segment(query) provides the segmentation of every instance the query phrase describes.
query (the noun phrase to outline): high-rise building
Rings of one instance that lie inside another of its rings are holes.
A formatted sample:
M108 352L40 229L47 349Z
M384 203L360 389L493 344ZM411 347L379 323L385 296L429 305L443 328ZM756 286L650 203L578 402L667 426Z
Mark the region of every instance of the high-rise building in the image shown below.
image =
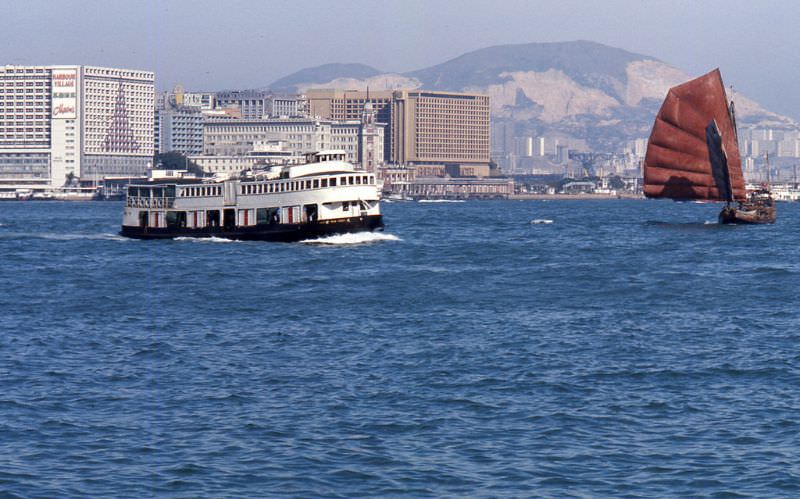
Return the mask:
M28 188L38 190L59 188L72 178L99 179L108 175L142 175L152 159L154 148L154 72L87 66L0 66L0 189Z
M485 95L463 93L416 90L394 91L391 108L391 161L395 163L426 164L488 164L490 160L490 120L489 97Z
M156 131L158 138L158 153L164 153L174 151L193 155L202 154L203 148L203 126L204 120L203 115L199 107L182 107L168 107L157 111L158 117Z
M369 91L325 89L308 89L305 94L308 104L308 111L309 115L331 120L340 121L361 120L367 103L369 102L375 115L375 123L382 123L388 126L391 121L391 104L393 96L393 91ZM384 149L383 154L384 158L388 158L391 150L390 136L387 132L384 142Z

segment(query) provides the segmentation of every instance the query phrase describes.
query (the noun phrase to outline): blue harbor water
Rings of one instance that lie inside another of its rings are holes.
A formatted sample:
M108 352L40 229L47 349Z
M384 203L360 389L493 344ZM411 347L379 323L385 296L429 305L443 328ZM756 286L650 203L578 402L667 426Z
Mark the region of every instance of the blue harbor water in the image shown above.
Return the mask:
M499 496L799 497L800 486L800 204L781 204L776 226L717 226L718 205L635 201L474 202L384 204L386 231L382 236L338 238L319 244L228 242L217 240L135 241L116 237L122 209L121 203L7 202L0 210L0 496L17 497Z

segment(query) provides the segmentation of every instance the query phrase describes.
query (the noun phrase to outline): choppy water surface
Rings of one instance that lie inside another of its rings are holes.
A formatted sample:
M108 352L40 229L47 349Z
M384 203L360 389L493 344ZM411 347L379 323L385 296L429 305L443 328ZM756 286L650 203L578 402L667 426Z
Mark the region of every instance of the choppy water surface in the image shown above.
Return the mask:
M638 201L536 202L386 203L386 233L374 239L348 236L301 245L190 239L154 242L126 240L115 235L123 206L117 203L1 203L0 212L0 494L23 497L106 496L464 496L799 496L800 482L800 204L781 204L776 226L715 226L717 206Z

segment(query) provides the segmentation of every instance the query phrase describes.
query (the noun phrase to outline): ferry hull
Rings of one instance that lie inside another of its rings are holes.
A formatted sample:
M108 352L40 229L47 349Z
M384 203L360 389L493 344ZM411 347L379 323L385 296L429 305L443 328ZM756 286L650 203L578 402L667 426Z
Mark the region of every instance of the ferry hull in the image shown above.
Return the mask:
M178 237L192 237L201 238L214 237L237 240L267 241L282 242L294 242L337 234L347 233L366 232L381 230L384 226L381 215L369 215L335 220L297 224L277 224L229 228L221 227L186 228L161 228L130 226L123 225L120 232L122 236L139 239L170 239Z

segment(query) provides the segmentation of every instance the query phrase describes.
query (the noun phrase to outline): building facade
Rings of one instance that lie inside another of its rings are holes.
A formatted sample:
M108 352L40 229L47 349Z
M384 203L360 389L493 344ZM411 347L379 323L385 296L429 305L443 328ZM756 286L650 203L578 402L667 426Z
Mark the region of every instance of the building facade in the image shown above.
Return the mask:
M391 109L391 162L402 164L488 164L490 160L490 118L489 97L485 95L447 92L419 91L394 91Z
M368 91L325 89L308 89L305 94L308 104L308 111L309 115L331 120L342 121L361 120L368 102L375 116L373 122L385 124L387 128L391 121L391 105L393 97L393 91ZM391 150L390 137L388 133L384 139L384 149L382 154L384 158L388 158Z
M296 155L328 149L344 150L348 161L358 166L362 165L363 159L370 159L372 168L383 163L382 151L385 126L378 124L369 127L363 126L361 121L350 121L342 122L326 120L302 118L276 118L260 120L209 120L204 123L203 154L209 156L227 156L248 155L255 151L257 143L268 141L279 141L285 144L286 151Z
M183 107L171 107L157 110L157 116L156 133L159 153L174 151L187 155L198 155L203 153L203 126L204 120L202 112L199 107Z
M259 120L269 115L269 102L270 92L259 90L236 90L232 91L222 91L216 93L216 108L222 108L231 107L240 109L242 119L247 120Z
M70 179L99 179L107 175L142 175L151 161L154 149L154 72L87 66L0 66L0 190L25 189L43 190L61 188Z

